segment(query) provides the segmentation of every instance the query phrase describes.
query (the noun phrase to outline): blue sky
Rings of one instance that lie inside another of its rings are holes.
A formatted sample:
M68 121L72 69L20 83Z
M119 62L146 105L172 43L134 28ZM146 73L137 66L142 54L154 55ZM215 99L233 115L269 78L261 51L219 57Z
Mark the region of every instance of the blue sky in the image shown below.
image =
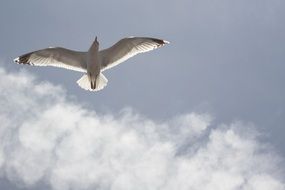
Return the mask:
M82 182L74 180L75 187L83 182L89 189L94 183L98 189L118 188L122 185L131 189L133 184L141 184L159 187L159 179L155 180L159 172L165 173L164 168L173 168L181 182L175 181L164 188L169 188L174 184L183 184L185 188L190 187L195 188L183 180L189 171L182 173L179 168L181 163L172 153L181 152L183 159L192 163L204 151L206 155L211 153L222 156L238 152L242 155L252 152L269 152L274 156L268 167L261 168L262 172L284 186L284 176L282 172L275 174L269 168L274 169L279 163L284 168L284 162L274 161L284 158L285 89L283 84L285 80L285 43L284 2L280 0L267 1L263 0L236 1L216 0L143 1L139 2L127 0L118 2L106 1L102 2L90 1L49 1L41 2L34 0L22 2L12 0L1 3L0 10L1 33L0 38L0 57L3 79L12 82L8 84L1 82L1 97L9 102L1 101L7 108L1 108L1 119L6 122L5 128L13 128L17 131L0 132L2 136L12 133L14 139L23 138L20 144L6 145L18 153L31 151L29 159L39 159L37 150L53 151L67 151L59 145L47 150L45 144L34 150L26 147L45 143L34 141L27 141L27 138L38 139L43 135L34 126L47 130L42 124L49 120L37 112L34 120L26 120L18 110L34 111L35 105L46 114L51 113L54 105L59 105L58 112L65 118L72 118L69 112L60 111L62 106L75 106L75 110L85 112L78 120L89 118L88 112L96 118L90 121L96 130L99 125L108 125L111 131L116 131L116 126L121 126L120 132L108 136L106 131L101 131L102 139L121 138L125 131L131 131L130 126L142 126L147 129L150 124L160 129L162 125L168 126L165 133L156 132L148 133L135 128L130 138L136 139L139 148L136 154L142 154L144 149L153 150L158 160L161 155L167 155L163 167L150 159L143 168L157 167L152 179L144 178L143 170L129 169L130 173L117 173L119 181L115 182L113 175L107 175L105 184L96 177ZM166 39L172 43L163 48L135 57L103 74L109 79L108 85L104 90L97 93L86 92L77 86L76 81L81 77L80 73L54 68L45 68L25 67L14 64L12 60L23 53L51 46L60 46L76 50L87 50L96 35L101 47L105 49L125 36L148 36ZM27 179L23 175L33 176L28 169L21 170L13 164L24 161L13 160L14 156L4 151L0 175L2 179L0 183L6 189L25 187L55 188L60 186L70 188L71 180L56 172L54 165L48 165L42 172L42 177ZM51 145L62 135L60 131L65 131L68 125L74 133L76 127L67 124L57 128L58 123L53 123L50 128L56 139L46 142ZM248 168L237 172L241 178L250 181L246 176L252 176L252 190L258 187L258 182L265 177L254 177L260 171L254 170L251 174L244 175ZM238 142L246 141L242 148L224 149L208 148L217 142L223 145L236 143L226 138L234 139ZM123 156L130 157L124 142L115 150L112 144L105 144L106 150L114 151L125 150ZM175 149L161 148L167 152L154 149L146 142L154 142L163 147L164 140ZM137 175L146 181L131 180L132 184L125 184L123 179L139 171L143 171ZM261 153L247 159L249 163L259 162L269 155ZM239 160L229 165L222 163L225 168L243 167L244 162ZM235 184L242 184L234 174L227 189L233 189ZM202 170L215 174L220 172L213 170L219 164L210 162L211 167ZM212 177L208 187L214 189L214 184L221 184L218 177ZM11 76L32 82L25 83L19 86L17 81L10 80ZM80 175L80 170L89 173L86 169L69 171L62 170L75 176ZM71 136L64 141L66 145L74 145L74 137ZM60 159L67 158L58 156L53 162L65 164ZM102 124L102 117L112 117L110 121ZM23 132L29 125L32 136ZM126 166L125 160L117 160L121 167ZM112 173L115 169L106 167L102 169ZM169 160L175 160L176 166L169 165ZM186 137L178 131L188 131ZM135 158L131 163L141 165ZM36 85L42 92L27 90L36 89ZM171 176L160 176L171 181ZM90 161L97 163L97 157ZM1 147L8 142L2 141ZM86 124L77 124L83 128ZM170 135L178 133L175 138ZM78 135L79 140L85 136ZM8 123L19 123L15 126ZM193 169L197 166L189 164ZM92 140L91 145L97 145ZM75 147L72 151L80 150ZM15 112L16 116L9 114ZM131 121L125 119L129 116ZM40 97L31 98L35 95Z

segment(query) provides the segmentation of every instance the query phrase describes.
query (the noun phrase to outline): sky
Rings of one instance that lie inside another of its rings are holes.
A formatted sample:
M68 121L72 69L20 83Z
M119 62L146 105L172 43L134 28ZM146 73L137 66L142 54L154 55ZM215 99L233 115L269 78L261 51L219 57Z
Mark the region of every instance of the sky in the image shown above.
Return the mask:
M129 0L115 1L57 1L53 0L47 1L28 0L22 2L11 0L0 3L0 75L0 189L8 190L29 189L145 189L212 189L285 189L284 157L285 92L284 84L285 58L285 2L281 0L223 0L133 1ZM86 51L89 47L97 35L101 50L107 48L123 37L132 36L145 36L161 38L171 42L170 44L151 52L138 55L104 73L109 82L103 90L95 93L82 90L76 83L83 73L54 68L40 68L15 64L12 60L19 55L42 48L59 46L75 50Z

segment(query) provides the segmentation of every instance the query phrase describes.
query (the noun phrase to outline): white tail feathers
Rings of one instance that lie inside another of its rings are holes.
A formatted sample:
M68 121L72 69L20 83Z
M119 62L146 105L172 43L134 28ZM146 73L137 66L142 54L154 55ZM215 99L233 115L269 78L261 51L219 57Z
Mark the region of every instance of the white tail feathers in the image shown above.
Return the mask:
M96 81L96 88L94 89L91 88L91 84L88 78L87 74L83 75L77 82L78 85L82 88L86 90L93 91L97 91L101 90L106 86L108 81L106 77L101 73L100 73L97 78Z

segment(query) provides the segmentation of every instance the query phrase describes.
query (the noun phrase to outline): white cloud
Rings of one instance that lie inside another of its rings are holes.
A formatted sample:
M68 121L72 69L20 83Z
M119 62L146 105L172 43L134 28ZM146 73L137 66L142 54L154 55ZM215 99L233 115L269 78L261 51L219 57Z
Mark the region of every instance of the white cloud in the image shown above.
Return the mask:
M11 74L0 68L0 124L0 173L11 181L31 186L41 181L49 185L53 189L99 189L124 190L133 189L140 190L171 189L188 190L212 189L219 190L254 189L261 190L279 190L284 189L284 177L280 171L280 158L269 149L267 145L260 142L256 136L256 132L247 129L248 125L241 122L210 128L212 119L209 115L193 113L181 115L164 122L156 122L135 113L128 109L124 110L120 116L108 115L101 115L76 103L70 101L62 88L48 83L37 83L29 74L24 72Z

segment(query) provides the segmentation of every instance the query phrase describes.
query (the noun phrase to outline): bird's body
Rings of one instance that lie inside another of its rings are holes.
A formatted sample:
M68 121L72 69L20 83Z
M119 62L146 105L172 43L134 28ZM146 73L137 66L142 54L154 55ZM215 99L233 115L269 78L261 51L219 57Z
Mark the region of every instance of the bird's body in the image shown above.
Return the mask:
M79 86L86 90L95 91L101 90L106 86L108 81L102 73L105 70L113 67L123 62L133 56L139 53L147 52L162 46L168 43L167 41L159 39L144 37L131 37L122 39L112 46L112 47L99 51L99 44L96 37L94 41L87 52L83 52L75 51L59 47L55 48L48 48L28 53L21 56L17 57L14 61L19 64L26 64L40 66L54 66L81 72L85 73L77 82Z
M96 89L96 81L98 74L99 76L101 65L101 63L99 59L99 53L98 55L99 48L99 44L96 37L95 41L93 43L89 49L87 55L87 75L89 80L91 84L91 89Z

